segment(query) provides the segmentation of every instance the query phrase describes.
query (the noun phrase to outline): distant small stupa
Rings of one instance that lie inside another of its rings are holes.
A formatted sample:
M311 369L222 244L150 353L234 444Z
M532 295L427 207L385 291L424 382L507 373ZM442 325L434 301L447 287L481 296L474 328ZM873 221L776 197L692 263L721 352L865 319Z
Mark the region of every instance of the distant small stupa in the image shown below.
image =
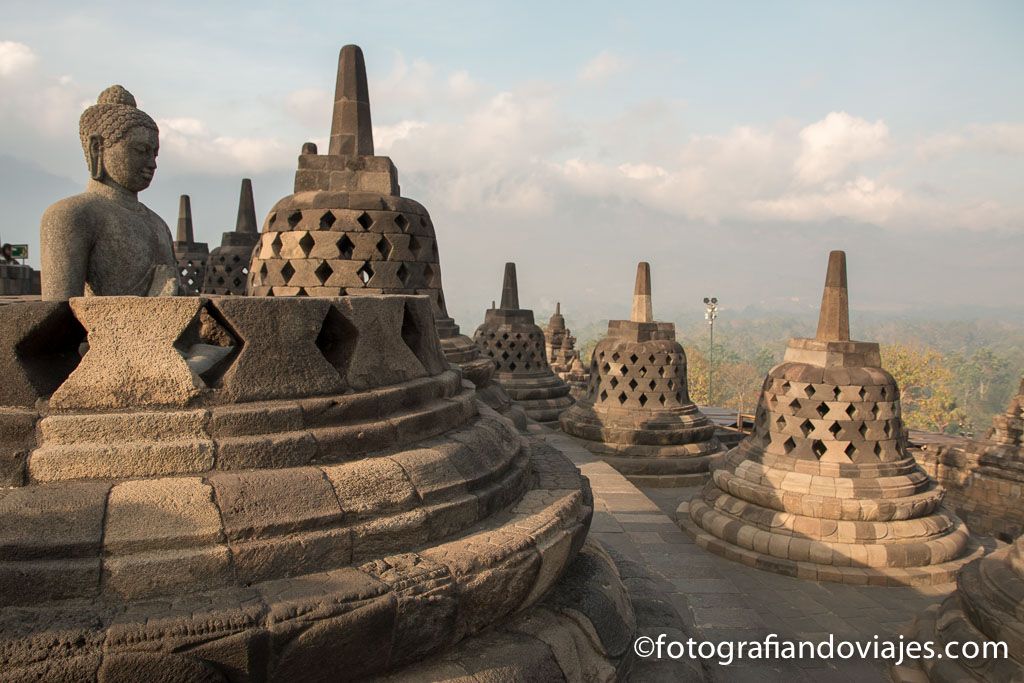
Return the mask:
M173 244L173 249L178 268L181 295L197 295L201 292L205 276L209 254L208 244L204 243L198 243L194 241L193 219L189 195L182 194L179 199L179 212L177 225L176 238Z

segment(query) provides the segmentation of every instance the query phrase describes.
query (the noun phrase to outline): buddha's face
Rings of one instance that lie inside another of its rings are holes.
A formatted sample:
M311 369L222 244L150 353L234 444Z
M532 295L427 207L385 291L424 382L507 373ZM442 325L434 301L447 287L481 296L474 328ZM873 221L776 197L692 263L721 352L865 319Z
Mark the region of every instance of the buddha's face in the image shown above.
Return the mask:
M140 126L132 129L126 136L116 143L103 146L103 168L107 175L114 181L131 192L139 192L146 189L151 184L157 166L156 159L159 149L158 132Z

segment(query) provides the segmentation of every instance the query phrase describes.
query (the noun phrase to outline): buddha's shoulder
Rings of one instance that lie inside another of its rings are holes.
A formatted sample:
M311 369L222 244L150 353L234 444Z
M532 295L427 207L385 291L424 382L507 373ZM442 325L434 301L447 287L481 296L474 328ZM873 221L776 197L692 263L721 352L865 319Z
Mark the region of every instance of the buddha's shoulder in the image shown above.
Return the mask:
M109 212L114 205L111 201L95 193L83 192L57 201L50 205L43 214L43 225L70 221L75 222L84 219L90 219L94 220Z

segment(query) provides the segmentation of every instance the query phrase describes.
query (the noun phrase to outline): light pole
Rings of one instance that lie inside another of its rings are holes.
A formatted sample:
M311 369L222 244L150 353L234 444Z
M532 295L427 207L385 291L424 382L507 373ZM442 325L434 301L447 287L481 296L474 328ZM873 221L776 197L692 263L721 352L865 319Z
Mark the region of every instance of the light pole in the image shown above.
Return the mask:
M713 338L714 323L717 316L718 301L716 297L705 297L703 301L706 307L706 312L705 316L709 326L709 338L710 336L708 367L708 393L707 400L709 406L714 405L712 401L713 354Z

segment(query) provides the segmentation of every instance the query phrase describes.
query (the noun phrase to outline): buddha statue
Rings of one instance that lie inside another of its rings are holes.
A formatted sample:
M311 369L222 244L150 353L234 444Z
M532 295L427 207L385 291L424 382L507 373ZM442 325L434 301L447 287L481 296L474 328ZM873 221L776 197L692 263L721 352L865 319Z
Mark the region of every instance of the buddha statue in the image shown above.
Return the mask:
M137 108L135 98L119 84L102 91L95 104L84 111L80 119L80 137L91 177L85 192L56 202L47 209L41 220L42 296L43 300L64 300L81 295L173 295L179 292L170 230L161 218L138 200L138 194L152 183L159 146L157 125L149 115Z

